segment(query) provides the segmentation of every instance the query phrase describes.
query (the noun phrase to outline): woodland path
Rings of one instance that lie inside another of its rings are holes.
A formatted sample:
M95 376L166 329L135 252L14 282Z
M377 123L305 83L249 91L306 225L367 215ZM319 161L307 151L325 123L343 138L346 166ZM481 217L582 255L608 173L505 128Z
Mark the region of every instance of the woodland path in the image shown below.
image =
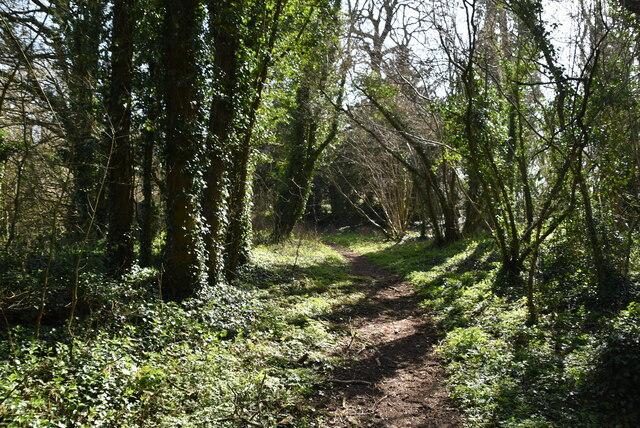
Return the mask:
M327 422L331 427L374 427L378 428L415 427L460 427L460 416L448 396L448 392L444 384L444 371L434 355L434 349L437 339L433 325L425 311L418 306L419 300L411 286L391 271L378 267L365 257L342 247L332 246L351 263L352 274L360 278L356 285L368 296L362 303L354 307L343 308L336 315L336 321L352 333L345 338L338 352L345 360L345 364L334 372L330 388L325 392L327 399L320 405L328 415Z

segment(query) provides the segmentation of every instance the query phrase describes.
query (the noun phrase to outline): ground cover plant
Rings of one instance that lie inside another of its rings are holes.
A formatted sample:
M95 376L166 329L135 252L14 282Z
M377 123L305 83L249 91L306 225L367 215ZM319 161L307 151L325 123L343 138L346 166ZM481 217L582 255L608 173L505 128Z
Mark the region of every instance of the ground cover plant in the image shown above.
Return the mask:
M342 257L321 243L304 239L281 246L259 246L254 249L253 262L243 268L240 283L213 290L206 300L193 299L182 304L166 303L159 299L152 270L135 270L120 283L107 282L96 276L96 286L89 289L92 299L101 299L103 309L79 321L70 340L56 327L45 327L38 341L26 327L14 326L2 344L0 419L4 426L179 426L301 426L314 426L316 417L309 399L324 373L335 364L328 355L336 341L336 333L325 319L334 305L348 303L359 296L349 293L351 281Z

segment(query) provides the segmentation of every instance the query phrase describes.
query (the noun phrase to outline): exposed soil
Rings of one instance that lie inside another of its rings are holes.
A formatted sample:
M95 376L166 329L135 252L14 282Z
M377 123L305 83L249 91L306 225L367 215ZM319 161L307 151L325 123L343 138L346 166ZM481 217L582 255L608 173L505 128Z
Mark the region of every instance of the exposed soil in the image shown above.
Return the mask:
M329 426L342 427L461 427L459 413L449 398L444 382L444 371L435 357L433 348L437 340L433 325L425 311L419 307L417 297L412 287L391 271L380 268L364 257L344 248L333 246L336 250L351 262L353 274L363 279L358 285L367 295L364 302L354 307L345 308L335 315L337 322L351 331L338 351L346 363L334 372L330 381L331 386L325 393L327 398L321 405L328 415L327 420Z

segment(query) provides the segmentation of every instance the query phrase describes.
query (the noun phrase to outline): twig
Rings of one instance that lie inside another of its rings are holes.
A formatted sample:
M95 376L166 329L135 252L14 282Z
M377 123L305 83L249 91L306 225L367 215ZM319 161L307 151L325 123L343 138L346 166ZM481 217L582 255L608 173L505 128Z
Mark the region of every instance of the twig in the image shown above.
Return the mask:
M297 246L296 251L296 253L293 266L292 267L292 271L295 271L297 267L297 264L299 256L300 249L302 242L302 235L300 235Z
M328 382L340 384L354 384L370 386L372 385L372 383L368 381L355 379L353 380L330 379L329 379L327 379Z
M377 400L374 404L372 413L376 413L375 412L378 408L378 407L382 401L389 397L389 395L386 395Z
M351 332L351 337L349 342L344 351L345 353L349 350L353 343L356 335L354 332Z

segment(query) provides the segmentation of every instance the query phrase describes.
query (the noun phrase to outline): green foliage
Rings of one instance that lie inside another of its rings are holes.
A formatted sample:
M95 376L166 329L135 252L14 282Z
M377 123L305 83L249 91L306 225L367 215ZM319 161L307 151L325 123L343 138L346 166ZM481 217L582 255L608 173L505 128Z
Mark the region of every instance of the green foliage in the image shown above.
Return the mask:
M27 327L15 326L11 332L11 340L0 343L0 391L4 400L0 405L0 419L8 426L180 426L200 426L239 427L254 423L263 426L276 426L285 419L292 426L316 426L313 406L309 399L321 373L333 364L327 354L335 344L334 334L322 319L329 314L333 306L351 297L347 293L350 279L344 268L345 262L337 253L317 242L299 241L287 245L256 248L252 265L241 273L242 285L205 289L199 297L177 304L160 301L156 270L135 267L120 281L107 280L99 274L83 276L88 302L97 309L87 317L79 319L72 338L59 328L47 327L40 340L35 340Z

